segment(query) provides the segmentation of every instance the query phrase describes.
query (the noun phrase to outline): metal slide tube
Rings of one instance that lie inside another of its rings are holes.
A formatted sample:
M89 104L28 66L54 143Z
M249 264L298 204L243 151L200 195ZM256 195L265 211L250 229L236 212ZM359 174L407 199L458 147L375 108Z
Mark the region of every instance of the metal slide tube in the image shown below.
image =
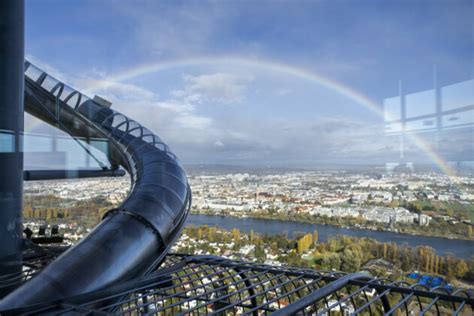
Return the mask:
M108 211L102 222L86 237L59 257L35 277L11 293L0 302L0 311L85 293L106 287L144 274L154 268L165 256L174 239L181 231L191 203L191 193L184 170L166 145L155 135L134 121L119 113L104 107L46 74L32 65L25 63L25 110L44 121L74 136L109 139L111 158L116 161L131 175L131 192L118 208ZM59 102L59 110L55 107Z

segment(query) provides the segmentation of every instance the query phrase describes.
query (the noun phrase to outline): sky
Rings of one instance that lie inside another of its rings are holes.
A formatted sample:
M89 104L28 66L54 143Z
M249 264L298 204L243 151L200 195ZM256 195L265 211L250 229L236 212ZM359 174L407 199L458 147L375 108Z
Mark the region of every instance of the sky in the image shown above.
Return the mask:
M185 164L238 164L313 165L333 163L381 163L399 160L399 138L384 134L383 99L399 95L399 81L406 93L433 89L433 68L437 68L437 83L442 86L474 79L474 3L470 1L367 1L123 1L92 1L26 0L26 58L46 71L91 96L97 94L111 101L112 106L160 135ZM474 150L472 129L443 135L446 141L433 147L446 160L457 161L472 160ZM430 155L408 139L406 143L406 159L430 163ZM42 133L49 129L27 116L27 131ZM426 134L417 137L432 143L433 135ZM454 137L458 140L455 147L449 141Z

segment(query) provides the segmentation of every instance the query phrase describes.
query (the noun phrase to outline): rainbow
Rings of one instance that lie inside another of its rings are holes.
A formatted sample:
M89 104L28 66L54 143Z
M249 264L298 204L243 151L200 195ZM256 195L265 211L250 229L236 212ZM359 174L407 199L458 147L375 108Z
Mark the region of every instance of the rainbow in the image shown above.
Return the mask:
M91 91L98 89L104 88L114 82L121 82L132 79L139 76L180 67L204 65L227 65L257 68L289 75L313 82L348 98L370 111L383 118L384 115L382 106L364 94L350 87L339 82L306 69L292 65L266 59L245 58L237 56L219 56L215 57L200 57L145 63L131 68L108 77L104 80L93 81L92 85L85 89ZM443 158L424 140L416 134L407 134L407 136L419 149L423 151L438 168L444 173L449 176L456 176L455 172Z

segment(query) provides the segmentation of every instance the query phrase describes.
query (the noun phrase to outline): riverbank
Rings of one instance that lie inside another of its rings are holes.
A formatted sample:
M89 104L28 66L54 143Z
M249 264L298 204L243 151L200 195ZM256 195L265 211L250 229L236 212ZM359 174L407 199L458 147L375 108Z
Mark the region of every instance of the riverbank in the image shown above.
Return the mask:
M426 247L415 249L407 245L399 246L395 243L382 243L372 238L365 238L346 236L336 236L324 241L320 239L322 231L313 226L314 231L299 237L277 234L272 235L259 233L253 230L248 232L246 227L228 229L214 225L199 225L186 226L183 232L183 242L178 241L174 251L200 254L206 253L238 259L250 260L268 264L304 267L319 270L326 270L354 272L364 269L379 277L388 277L394 280L401 280L416 283L407 274L414 271L419 271L429 277L441 277L449 282L462 282L466 285L474 280L473 268L474 258L466 260L449 255L445 256L438 256L433 249ZM249 221L258 222L263 225L265 220L248 219L239 221L234 218L202 215L191 215L190 222L200 219L209 223L216 219L220 219L228 224L232 221L242 224ZM380 259L384 260L380 266ZM257 229L263 228L258 225Z
M238 228L242 231L249 232L253 231L257 233L272 235L285 234L289 237L292 238L299 233L309 233L317 229L319 233L319 240L325 241L340 235L371 238L380 242L393 243L400 245L408 245L414 248L421 246L428 246L436 250L439 255L446 255L451 254L456 257L467 259L471 258L474 246L474 242L469 240L459 240L428 236L418 236L415 238L411 235L400 233L354 228L346 228L338 226L299 222L295 221L284 221L275 219L252 218L248 217L244 218L227 215L215 215L191 214L187 220L188 225L194 225L198 226L203 225L217 226L226 229Z
M353 229L370 230L380 232L386 232L416 236L430 237L443 238L453 240L474 241L474 236L470 238L463 236L450 234L450 235L438 233L436 230L431 229L423 230L424 231L410 229L410 227L399 225L396 228L386 227L369 223L369 224L361 222L355 223L350 220L344 219L339 219L340 221L335 220L328 222L318 221L316 217L309 218L305 217L292 217L288 216L281 218L281 213L277 219L274 215L254 213L247 214L243 217L239 214L228 212L224 214L219 214L209 211L202 210L200 211L192 210L191 213L197 215L220 216L230 216L235 218L247 218L271 220L319 225L325 225L349 229Z

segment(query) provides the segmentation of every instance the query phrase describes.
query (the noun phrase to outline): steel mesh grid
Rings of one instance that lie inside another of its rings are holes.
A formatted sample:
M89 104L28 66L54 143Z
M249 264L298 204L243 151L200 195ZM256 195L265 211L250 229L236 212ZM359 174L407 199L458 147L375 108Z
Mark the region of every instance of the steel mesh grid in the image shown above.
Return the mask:
M285 315L289 313L303 315L472 315L474 302L467 291L460 291L449 294L437 289L429 290L421 286L381 279L374 279L366 274L349 274L262 265L208 256L190 256L175 254L169 256L158 270L145 277L122 284L103 291L99 291L63 300L58 303L18 311L27 314L44 314L59 315L73 312L81 314L100 315L116 314L121 315L236 315L240 314L257 315Z
M36 246L32 247L28 247L23 253L23 260L22 262L23 266L21 271L0 276L0 290L14 286L15 287L27 281L31 278L38 273L52 261L62 253L62 252L69 247L43 247Z

